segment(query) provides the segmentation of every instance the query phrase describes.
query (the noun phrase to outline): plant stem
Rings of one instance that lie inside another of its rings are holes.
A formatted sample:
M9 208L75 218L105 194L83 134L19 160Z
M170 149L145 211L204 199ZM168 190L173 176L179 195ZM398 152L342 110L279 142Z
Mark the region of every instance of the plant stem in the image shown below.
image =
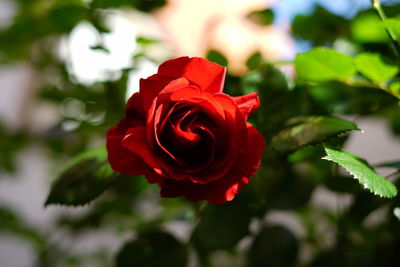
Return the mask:
M396 40L398 39L396 35L389 27L385 27L385 29L389 36L392 44L392 47L396 56L399 57L400 57L400 49L398 44ZM386 19L386 16L383 10L381 5L380 0L371 0L373 8L375 9L381 20L383 23Z

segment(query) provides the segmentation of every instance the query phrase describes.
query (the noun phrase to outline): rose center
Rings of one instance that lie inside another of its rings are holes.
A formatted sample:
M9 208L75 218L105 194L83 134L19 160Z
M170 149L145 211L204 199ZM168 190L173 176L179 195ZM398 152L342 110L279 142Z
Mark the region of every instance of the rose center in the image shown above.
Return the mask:
M211 129L211 121L208 115L199 108L191 106L182 105L180 106L176 106L172 113L167 117L162 131L159 135L160 144L164 147L168 155L171 159L182 167L188 167L184 168L189 172L195 172L208 166L214 157L214 144L215 138Z

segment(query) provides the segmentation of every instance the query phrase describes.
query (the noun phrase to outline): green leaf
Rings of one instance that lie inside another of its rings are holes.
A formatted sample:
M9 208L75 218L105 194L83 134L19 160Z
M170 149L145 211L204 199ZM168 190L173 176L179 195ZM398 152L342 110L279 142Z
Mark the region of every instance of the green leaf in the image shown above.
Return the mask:
M323 159L335 162L341 166L349 172L355 178L367 189L378 196L390 198L396 196L397 190L395 186L384 178L377 174L366 162L355 155L345 151L331 148L325 147L325 149L327 156L323 157Z
M306 80L306 81L321 82L333 80L343 80L352 76L356 73L352 58L346 55L331 49L321 48L315 48L305 53L297 54L295 61L295 67L298 74L299 78Z
M377 14L373 11L366 13L358 15L352 22L351 27L351 32L353 37L357 42L366 43L385 43L389 41L389 39L384 27L381 22Z
M118 254L116 260L116 267L139 266L146 266L161 267L165 266L186 267L188 255L187 247L182 244L173 236L167 233L158 231L152 232L140 235L138 239L126 243Z
M153 39L148 38L139 36L139 37L136 38L136 41L138 45L145 47L145 46L149 46L159 43L159 40Z
M206 58L210 61L214 62L222 66L227 66L228 62L225 56L219 52L215 50L210 50L207 55Z
M385 27L390 31L392 32L394 36L393 36L396 41L400 40L400 17L395 17L397 18L390 18L386 19L382 22Z
M272 10L270 9L264 9L262 10L257 10L249 13L246 17L248 19L254 23L261 25L269 25L273 23L274 18L274 14Z
M383 167L392 168L396 168L400 169L400 161L394 161L392 162L387 162L376 165L376 167Z
M262 56L260 52L255 52L247 59L246 64L246 65L249 70L253 70L258 68L261 65L262 61Z
M357 56L354 60L355 65L358 71L371 80L376 83L384 82L396 76L399 70L399 69L396 65L386 62L380 55L371 53L362 53Z
M277 266L284 267L295 266L297 256L299 247L299 243L295 235L283 226L267 226L256 236L248 253L248 262L246 266L252 267L271 266Z
M103 146L98 148L92 149L81 154L69 162L54 183L47 199L45 205L53 204L70 205L74 206L86 204L98 197L101 193L105 191L118 174L114 173L109 164L107 158L107 153L106 148Z
M392 83L389 86L388 92L389 92L393 95L400 99L400 81L396 81Z
M221 205L215 205L209 204L202 215L201 220L193 232L192 239L193 244L199 251L204 252L221 249L232 249L237 243L237 242L249 233L249 225L251 217L248 207L236 199L234 201Z
M331 13L329 11L317 4L316 3L313 13L309 15L305 15L301 14L296 15L292 23L292 31L295 36L305 40L308 40L312 42L314 46L318 46L325 45L328 43L332 43L336 40L341 37L347 37L349 34L349 25L348 21L344 18Z
M292 123L294 125L281 131L272 138L271 147L278 151L286 152L295 150L307 145L317 144L337 136L342 133L353 130L358 130L357 126L353 123L340 118L324 116L313 116L311 117L305 117L297 118L295 122L292 118Z

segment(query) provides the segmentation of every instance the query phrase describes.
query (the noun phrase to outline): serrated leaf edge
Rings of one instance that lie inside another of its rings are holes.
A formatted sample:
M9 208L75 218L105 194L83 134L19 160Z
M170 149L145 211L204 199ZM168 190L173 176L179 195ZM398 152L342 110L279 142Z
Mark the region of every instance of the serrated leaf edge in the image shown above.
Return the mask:
M338 163L332 159L331 159L328 155L321 158L322 159L333 162L341 167L347 172L355 179L366 189L375 195L380 197L383 198L394 198L397 194L397 190L396 186L389 182L396 190L396 193L392 196L385 196L381 195L376 192L372 191L367 185L360 180L360 178L355 175L349 170L345 167Z

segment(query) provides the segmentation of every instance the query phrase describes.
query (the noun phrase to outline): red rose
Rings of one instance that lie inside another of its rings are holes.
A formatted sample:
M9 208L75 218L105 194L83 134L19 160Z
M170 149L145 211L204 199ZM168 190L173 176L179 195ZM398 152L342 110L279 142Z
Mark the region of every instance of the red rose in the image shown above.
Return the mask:
M158 69L158 73L140 81L140 92L134 94L127 103L126 114L119 124L108 131L107 138L108 159L113 169L118 172L134 176L144 174L150 183L157 183L161 188L161 197L174 197L183 196L190 201L207 200L218 205L232 200L242 187L248 183L250 176L254 175L259 166L262 153L265 145L262 135L250 124L245 122L250 114L259 108L258 94L254 93L239 97L232 97L222 92L225 75L225 68L201 58L182 57L164 62Z

